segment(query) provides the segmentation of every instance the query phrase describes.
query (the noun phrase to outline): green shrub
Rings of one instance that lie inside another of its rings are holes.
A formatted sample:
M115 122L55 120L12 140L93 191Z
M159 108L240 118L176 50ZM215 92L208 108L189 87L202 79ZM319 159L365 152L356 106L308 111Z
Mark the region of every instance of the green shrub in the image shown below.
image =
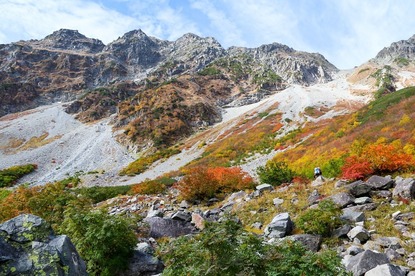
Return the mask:
M324 200L319 203L317 208L313 209L308 209L303 213L299 216L296 222L297 227L303 231L308 234L318 234L326 237L330 235L335 228L341 226L341 219L340 221L341 209L337 206L336 206L332 200Z
M231 219L218 223L207 223L204 231L198 235L182 237L161 246L161 250L157 251L167 266L162 275L346 275L345 270L341 265L340 260L333 251L327 251L317 254L306 250L299 244L287 241L277 245L266 244L257 236L244 230L240 224Z
M117 196L120 195L125 195L130 192L131 186L113 186L103 187L96 186L92 187L82 188L74 190L75 193L80 194L90 199L94 203L98 203Z
M70 207L65 212L65 219L59 231L69 236L75 245L77 250L87 263L87 270L90 275L116 275L128 267L129 259L132 256L134 247L137 241L133 229L133 220L117 216L111 216L104 210L90 211L80 208Z
M25 175L30 173L36 169L38 165L32 164L27 164L25 165L20 165L11 167L6 169L0 170L0 187L8 187L14 185L17 181L19 179Z
M284 183L288 183L293 179L294 175L294 173L288 166L285 162L280 162L270 161L264 166L262 166L258 167L257 171L259 178L262 183L267 183L271 185L276 186L280 185Z

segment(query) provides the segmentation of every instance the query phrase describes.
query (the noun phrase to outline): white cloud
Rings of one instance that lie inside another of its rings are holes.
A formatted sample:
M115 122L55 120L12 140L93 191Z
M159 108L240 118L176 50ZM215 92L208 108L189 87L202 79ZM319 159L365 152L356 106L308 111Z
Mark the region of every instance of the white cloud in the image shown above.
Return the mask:
M125 32L129 31L135 24L135 20L131 17L119 13L115 11L109 10L98 4L89 1L73 0L69 1L41 0L22 0L4 1L0 1L0 7L2 22L0 26L0 43L7 43L23 39L40 39L56 30L63 28L75 29L87 36L101 39L105 43L111 42Z

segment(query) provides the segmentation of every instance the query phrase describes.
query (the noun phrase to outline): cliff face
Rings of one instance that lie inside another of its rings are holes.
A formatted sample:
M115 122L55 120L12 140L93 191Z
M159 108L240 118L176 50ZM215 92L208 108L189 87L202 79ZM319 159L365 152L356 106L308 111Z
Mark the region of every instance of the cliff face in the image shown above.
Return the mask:
M406 63L410 60L413 60L415 57L415 34L407 40L403 40L396 42L392 43L389 47L384 47L376 56L374 60L375 61L383 63L390 63L394 62L399 63ZM403 64L406 65L408 64Z

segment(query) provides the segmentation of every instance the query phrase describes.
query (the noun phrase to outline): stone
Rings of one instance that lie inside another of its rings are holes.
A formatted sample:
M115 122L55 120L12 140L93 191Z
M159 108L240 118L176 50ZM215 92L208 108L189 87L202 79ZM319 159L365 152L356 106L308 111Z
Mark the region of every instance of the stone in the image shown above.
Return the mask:
M373 202L371 198L369 197L358 197L360 198L356 198L354 202L355 204L360 205L364 204L371 203Z
M202 230L205 228L205 220L200 214L196 213L192 213L191 224L195 226L197 229Z
M399 238L395 237L380 237L374 240L377 244L378 244L383 248L388 248L396 250L397 249L402 248L401 244L402 242Z
M366 195L368 195L371 190L371 187L367 184L364 182L360 180L353 182L352 183L345 186L349 193L354 196L356 197L360 197Z
M232 194L231 195L228 199L228 201L235 201L239 199L243 199L246 195L246 192L244 191L240 191L236 192Z
M388 200L389 202L392 198L392 192L388 190L377 190L373 191L373 190L368 194L372 197L384 198Z
M347 181L343 180L338 180L334 185L335 188L337 189L342 187L346 185L347 185Z
M346 238L348 233L349 233L352 228L352 226L346 224L334 230L332 234L333 237L342 238Z
M257 186L256 185L256 190L260 192L261 193L265 192L266 191L272 191L274 189L272 185L268 184L262 184Z
M372 269L368 271L363 275L367 276L405 276L406 274L407 273L398 266L391 264L381 264L383 265L379 265Z
M141 243L141 245L137 245L134 251L132 258L130 259L128 269L119 275L125 276L146 275L154 275L158 274L162 272L164 268L164 263L153 255L154 250L149 249L148 247L152 248L147 243ZM145 247L144 244L147 244Z
M320 235L302 234L298 234L296 235L292 235L287 237L287 239L297 242L301 243L306 249L312 251L312 252L316 252L320 249L321 241L322 243L322 238Z
M173 220L177 220L186 222L190 222L192 218L191 214L189 212L179 211L177 212L171 217Z
M293 223L288 213L281 213L277 215L276 215L271 222L265 229L265 235L269 238L280 238L284 237L289 234L290 234L293 229Z
M351 257L350 257L346 266L346 270L353 273L354 276L358 276L363 275L368 271L378 266L378 265L389 264L389 260L385 254L380 253L376 253L370 250L366 250L356 255Z
M387 256L390 261L395 261L400 259L403 257L400 254L393 249L387 248L384 252Z
M325 180L323 176L318 176L311 184L312 187L317 187L323 185L325 182Z
M365 220L365 216L363 212L358 212L351 208L344 208L346 209L342 209L342 214L340 217L340 219L345 220L351 222L360 222Z
M362 243L367 242L365 241L369 240L370 236L369 232L361 226L357 226L353 228L352 228L347 235L351 241L352 240L357 239Z
M321 196L317 190L313 190L309 197L308 196L308 201L309 205L312 205L318 203L320 200Z
M189 208L190 204L185 200L182 200L179 206L181 208L185 209Z
M402 198L409 200L415 199L415 180L412 178L408 178L404 179L397 179L395 188L393 190L393 197Z
M0 275L82 275L87 275L85 262L80 257L70 239L64 235L56 236L48 223L41 218L30 214L23 214L12 219L0 224Z
M170 218L151 217L143 220L149 224L150 228L149 236L153 238L170 237L178 237L184 235L190 234L195 232L196 230L190 223L178 220L168 219Z
M348 193L342 192L328 197L328 199L330 199L337 205L341 208L343 208L349 205L354 203L355 198L350 194Z
M284 199L278 198L274 198L273 201L274 206L277 207L283 203L284 201Z
M258 222L256 222L252 224L251 227L251 228L256 229L262 229L262 225L263 227L262 223Z
M364 251L365 250L360 247L353 245L351 246L346 250L346 254L353 256L354 256Z
M366 184L370 186L372 190L387 190L394 186L394 180L390 177L392 176L381 177L383 176L372 175L368 180L367 178Z

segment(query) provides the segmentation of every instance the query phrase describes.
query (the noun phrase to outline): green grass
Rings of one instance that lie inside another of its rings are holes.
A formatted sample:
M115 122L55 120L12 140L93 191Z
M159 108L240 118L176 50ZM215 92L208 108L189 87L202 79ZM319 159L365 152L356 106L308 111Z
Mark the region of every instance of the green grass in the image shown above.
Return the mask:
M385 112L389 107L398 103L405 99L415 96L415 87L408 87L389 94L381 97L373 101L368 107L363 110L365 111L360 112L358 116L358 121L363 124L373 119L377 120L381 119Z
M6 169L0 170L0 187L9 187L15 184L17 181L19 179L25 175L30 173L34 171L37 167L37 165L33 164L28 164L24 165L19 165L11 167Z

